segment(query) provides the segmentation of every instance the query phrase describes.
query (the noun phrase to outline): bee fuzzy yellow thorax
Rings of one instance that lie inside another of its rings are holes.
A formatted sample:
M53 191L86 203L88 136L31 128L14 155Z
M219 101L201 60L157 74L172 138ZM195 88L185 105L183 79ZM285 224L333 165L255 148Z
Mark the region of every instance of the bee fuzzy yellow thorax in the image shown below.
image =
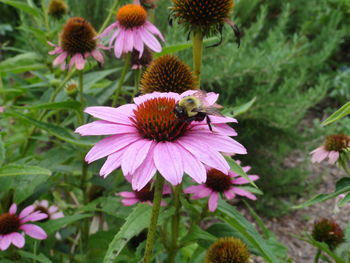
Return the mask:
M185 97L179 101L179 106L181 106L184 110L185 108L188 117L193 117L197 115L198 113L199 112L195 111L192 110L197 109L201 107L201 103L199 99L194 96L187 96Z

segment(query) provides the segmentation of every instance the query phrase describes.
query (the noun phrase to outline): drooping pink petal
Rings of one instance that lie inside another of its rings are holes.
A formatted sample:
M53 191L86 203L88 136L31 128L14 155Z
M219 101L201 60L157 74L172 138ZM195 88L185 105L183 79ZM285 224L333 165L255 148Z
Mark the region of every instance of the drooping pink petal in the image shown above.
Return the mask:
M47 238L47 235L44 230L40 227L36 225L32 224L25 224L21 226L20 225L20 229L24 231L26 234L35 239L42 240Z
M102 167L100 171L100 176L106 177L107 176L115 170L121 166L121 162L122 156L124 153L125 149L124 149L122 150L121 150L109 155L106 161Z
M135 142L128 146L123 155L121 165L124 175L129 174L133 174L135 171L141 164L144 161L148 154L150 149L154 142L150 140L146 140L142 139Z
M198 189L198 190L195 194L194 192L194 197L197 199L203 198L211 195L214 191L213 191L207 187L203 186L202 188Z
M232 183L235 184L241 185L242 184L248 184L249 182L248 180L242 177L240 177L238 178L233 180ZM253 181L255 181L259 179L259 176L255 175L249 175L248 177Z
M232 191L232 189L230 189L224 192L225 197L229 200L233 199L235 196L235 195Z
M152 22L146 21L144 25L144 28L154 35L158 36L162 41L166 41L165 40L162 34L158 29L158 28L151 23Z
M141 58L144 50L144 43L143 43L141 35L139 31L141 29L135 29L134 34L135 34L134 39L134 47L139 53L139 58Z
M27 216L22 219L21 218L21 223L23 224L27 222L33 222L40 221L47 218L49 216L45 213L36 212L34 213L33 213Z
M331 164L335 164L338 159L339 159L339 154L340 156L339 152L335 151L330 151L328 155L330 165Z
M127 30L125 31L124 46L124 53L130 52L132 51L134 47L134 43L133 30Z
M102 64L104 63L104 58L102 53L96 49L92 51L91 54L93 58L97 61Z
M76 62L76 58L78 58L74 55L75 56L71 57L68 67L69 70L71 70L75 64Z
M12 239L12 243L17 247L19 248L23 248L25 243L25 239L24 239L23 235L22 235L19 233L15 232L10 234L10 238Z
M218 203L219 194L217 192L213 192L209 198L208 205L209 211L214 212L216 210Z
M83 136L102 135L112 135L130 133L136 133L137 131L135 127L134 126L126 125L119 124L107 121L99 120L81 126L76 129L74 133L78 133Z
M140 138L139 134L131 133L127 134L113 135L103 139L95 144L90 150L87 154L85 158L86 162L90 163L94 161L107 156L113 153L118 151L123 148L132 143Z
M60 54L53 62L53 66L56 66L62 64L65 60L67 58L68 54L67 52L64 52Z
M89 107L85 109L85 112L97 118L108 121L122 124L126 125L127 124L132 124L131 119L130 121L130 116L133 115L133 111L136 107L135 105L131 104L126 104L117 108L103 106L99 106Z
M96 38L103 38L109 35L114 29L118 27L119 23L117 22L115 22L113 23L106 28L101 34L95 37Z
M119 58L120 58L124 49L124 45L125 31L123 30L122 29L116 39L116 41L114 45L114 52L116 57Z
M121 192L117 194L120 196L126 198L136 198L136 196L134 192Z
M9 211L10 214L16 214L17 210L17 205L14 203L13 203L10 208Z
M246 197L252 200L256 200L257 198L251 193L243 189L238 188L236 187L231 188L234 190L232 191L238 195Z
M4 235L0 238L0 250L4 250L8 249L10 245L12 240L11 233L10 234Z
M56 213L54 212L58 211L58 207L54 205L53 205L49 207L48 212L49 214Z
M57 45L49 41L47 41L48 44L53 47L59 47Z
M124 206L131 206L139 202L139 200L135 198L133 199L122 199L121 201Z
M19 218L22 219L25 217L26 217L34 211L35 207L34 205L31 205L22 210L20 214L19 213Z
M85 65L86 59L85 61L84 57L79 53L76 54L72 57L75 57L75 63L77 70L83 70Z
M47 52L49 53L47 54L54 55L60 54L64 52L62 48L60 47L55 47L55 49L51 51Z
M324 160L326 158L327 158L329 152L325 150L324 146L322 146L318 148L311 152L312 156L311 161L314 162L320 162Z
M158 41L149 31L145 30L139 31L140 32L143 42L152 50L155 52L159 52L163 49L162 48L160 44Z
M57 212L55 213L51 215L50 214L50 219L55 220L56 219L63 218L64 217L64 213L62 212Z
M153 160L157 169L165 179L173 185L177 185L181 183L184 170L182 157L178 147L171 142L159 142L155 147L154 152L154 156Z
M113 43L116 39L120 33L121 31L120 29L116 30L116 33L115 31L109 41L109 47L110 49L113 45Z
M182 157L184 161L183 163L184 167L184 172L190 176L192 178L198 183L203 183L206 181L207 177L205 168L203 164L195 157L178 143L174 142L174 144L181 148L180 149Z

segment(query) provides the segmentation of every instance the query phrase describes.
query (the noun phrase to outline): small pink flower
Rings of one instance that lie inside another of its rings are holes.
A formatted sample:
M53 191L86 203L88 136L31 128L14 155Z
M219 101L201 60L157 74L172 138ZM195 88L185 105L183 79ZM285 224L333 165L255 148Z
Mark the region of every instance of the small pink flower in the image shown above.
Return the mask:
M151 23L147 19L147 11L140 5L139 1L134 1L134 3L126 5L120 8L117 13L115 22L106 28L102 34L97 37L102 38L108 36L114 31L109 41L109 46L111 49L114 42L114 52L116 57L120 58L122 54L130 52L134 49L139 52L139 57L141 57L146 46L155 52L160 52L162 48L159 42L154 35L165 41L160 31Z
M342 153L347 149L350 147L350 138L347 136L342 134L338 134L336 135L331 135L327 136L324 145L321 146L317 148L310 153L312 156L311 160L313 163L317 162L319 163L327 158L328 158L328 162L331 164L335 164L339 158L341 153Z
M53 205L50 206L47 200L43 200L39 201L36 201L34 204L35 208L34 211L38 211L47 215L47 218L41 221L43 221L58 219L64 217L64 216L63 212L59 211L57 206Z
M19 215L16 215L17 209L17 205L13 203L10 208L8 213L0 215L0 250L4 250L8 249L11 243L20 249L24 246L25 242L24 236L19 232L23 232L22 231L26 234L35 239L42 240L47 238L47 235L44 230L40 227L33 224L27 224L27 222L35 222L47 218L47 215L39 212L34 212L35 206L33 205L26 207Z
M103 54L98 49L108 49L97 42L95 38L96 34L95 30L90 23L83 18L79 17L73 17L68 20L63 29L60 35L60 45L58 46L50 42L47 43L56 48L48 53L51 55L58 55L58 57L53 61L53 65L56 66L61 65L62 70L67 68L66 61L70 57L69 67L69 71L75 65L76 69L83 70L88 57L92 56L98 63L103 64L104 60Z
M172 185L179 185L185 172L197 182L202 183L206 181L206 172L204 164L215 168L227 174L230 168L222 153L237 154L246 154L246 148L230 137L238 134L226 123L237 122L234 118L215 116L211 116L212 131L210 131L206 120L187 122L177 118L174 112L175 105L181 98L197 92L197 90L190 90L180 95L176 93L161 93L155 92L134 98L135 104L124 105L117 108L107 107L88 107L85 112L97 118L103 119L79 127L75 132L83 136L100 135L112 135L95 144L84 158L88 163L109 156L100 171L100 175L105 177L121 166L124 175L131 180L133 190L141 190L150 182L157 170ZM208 92L206 100L212 106L218 98L218 94Z
M207 180L204 184L188 187L183 191L188 194L192 194L192 199L200 199L205 197L209 197L208 205L209 211L214 212L216 209L218 204L219 194L223 194L229 200L233 199L237 195L246 197L252 200L256 200L256 196L246 190L239 187L241 185L250 183L248 180L238 175L231 171L224 173L216 169L207 167ZM254 175L248 175L251 180L254 181L258 180L260 176ZM251 166L242 167L245 172L247 172L250 170Z
M117 194L123 198L121 202L122 202L124 206L131 206L137 203L146 203L150 205L152 205L153 200L154 196L154 189L151 189L151 185L149 184L139 191L125 192L121 192ZM163 195L167 195L171 193L171 189L168 185L164 185L163 190ZM165 201L163 200L162 199L161 203L162 207L167 205Z

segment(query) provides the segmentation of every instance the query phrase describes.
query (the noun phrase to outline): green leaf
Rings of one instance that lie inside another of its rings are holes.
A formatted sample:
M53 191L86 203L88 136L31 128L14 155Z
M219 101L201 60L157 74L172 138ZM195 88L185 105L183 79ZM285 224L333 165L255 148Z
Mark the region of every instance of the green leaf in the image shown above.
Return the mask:
M17 117L21 118L27 121L37 127L44 130L62 140L78 146L92 146L93 144L89 142L83 141L81 138L80 140L69 130L59 126L51 124L36 120L24 114L11 110L9 110L5 113Z
M25 106L19 106L15 108L24 109L33 109L37 110L48 109L61 109L76 110L80 109L81 105L79 102L75 101L63 101L65 102L61 102L47 103L35 105Z
M246 103L245 104L234 107L229 107L224 109L223 114L227 116L235 117L242 114L246 112L252 107L256 100L256 97L253 98L253 99Z
M0 135L0 167L4 162L6 157L6 153L4 144L2 139Z
M44 64L37 63L37 61L41 59L40 55L36 53L32 52L28 52L28 53L18 55L5 60L0 63L0 72L4 72L21 73L27 71L35 70L45 68Z
M339 195L350 191L350 178L341 178L336 184L336 191L332 193L328 194L319 194L315 196L309 200L299 205L291 207L294 209L304 208L315 204L318 203L323 202L330 199L337 197Z
M41 253L38 255L36 255L32 253L21 250L18 250L19 255L25 258L31 259L34 261L32 262L48 263L52 263L52 261L44 255Z
M27 175L45 175L49 176L51 175L51 171L47 169L40 167L36 166L22 165L10 164L0 168L0 177L4 176L8 176Z
M221 200L220 199L218 209L218 216L223 220L229 224L239 232L240 232L247 242L249 242L251 246L255 248L266 261L272 263L277 263L282 261L277 259L267 241L263 239L260 235L248 221L232 206Z
M335 112L322 123L323 126L325 126L334 122L350 114L350 102L348 102L339 109Z
M120 253L127 243L133 236L137 235L144 229L148 227L151 216L152 207L148 205L142 204L138 204L140 205L136 206L126 219L125 223L123 225L115 236L113 240L110 244L105 256L103 263L111 263L115 262L115 259Z
M22 1L4 0L0 0L0 2L2 2L6 4L10 5L32 16L40 17L40 13L37 8L31 7L27 4Z
M187 242L196 241L196 242L201 239L202 240L210 241L211 243L216 241L217 238L213 235L206 231L201 229L200 227L195 225L187 235L183 238L182 242Z
M46 222L41 225L48 235L55 233L57 231L64 226L67 225L71 224L77 221L79 221L83 219L88 218L93 216L93 214L78 214L70 216L65 216L65 217L53 220L50 220Z
M240 165L234 160L231 157L225 156L225 158L229 165L231 170L235 173L243 177L247 180L248 180L250 184L254 186L254 187L258 189L257 185L251 179L244 171Z

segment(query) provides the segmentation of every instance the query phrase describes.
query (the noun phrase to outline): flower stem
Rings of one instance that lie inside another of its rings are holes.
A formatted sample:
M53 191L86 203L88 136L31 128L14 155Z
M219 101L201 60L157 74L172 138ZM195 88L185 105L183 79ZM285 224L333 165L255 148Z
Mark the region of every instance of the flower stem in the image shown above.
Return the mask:
M79 125L82 125L84 121L84 118L83 113L85 105L84 96L84 88L83 90L84 84L83 75L83 71L78 71L79 83L79 94L80 98L81 110L78 111L78 121Z
M197 78L198 82L199 87L200 85L200 78L202 61L203 45L203 36L201 32L193 32L192 38L193 44L193 57L194 73Z
M321 248L320 250L318 247L317 252L314 259L314 263L318 263L319 259L321 255Z
M179 234L180 213L181 205L180 198L180 194L182 189L181 185L178 185L174 187L173 192L173 196L175 209L175 213L172 219L172 233L170 250L168 263L175 263L176 255L178 250L178 246L177 242Z
M157 174L155 183L154 196L153 202L152 213L150 223L147 236L145 252L144 257L144 263L151 263L153 244L154 246L154 241L156 230L159 213L160 209L160 205L161 201L164 182L164 178L158 173Z
M116 1L115 1L111 8L110 7L109 13L100 29L99 28L98 35L102 33L103 31L107 26L115 11L115 10L119 4L120 1L118 0Z
M123 86L126 75L130 67L131 57L131 52L127 53L125 60L125 63L120 77L119 80L115 95L114 96L112 103L112 107L116 107L117 105L117 101L121 93L122 86Z

